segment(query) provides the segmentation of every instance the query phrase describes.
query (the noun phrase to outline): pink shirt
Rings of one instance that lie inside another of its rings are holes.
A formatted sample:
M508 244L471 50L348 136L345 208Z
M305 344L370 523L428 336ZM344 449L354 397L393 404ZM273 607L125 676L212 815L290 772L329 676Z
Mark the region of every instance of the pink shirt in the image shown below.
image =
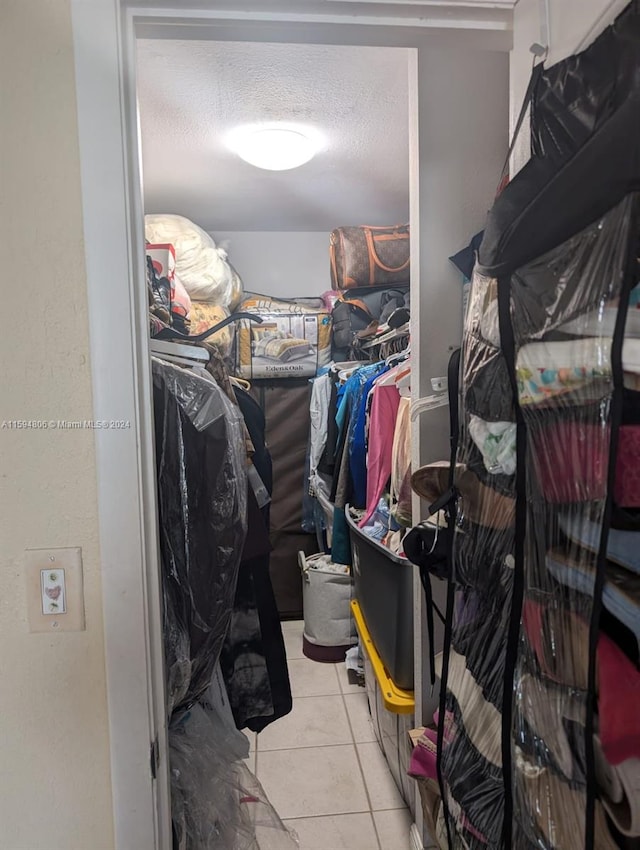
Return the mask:
M373 391L373 399L371 409L367 458L366 514L359 524L361 528L366 525L374 512L385 490L391 474L393 444L396 421L400 400L400 395L397 386L376 385Z

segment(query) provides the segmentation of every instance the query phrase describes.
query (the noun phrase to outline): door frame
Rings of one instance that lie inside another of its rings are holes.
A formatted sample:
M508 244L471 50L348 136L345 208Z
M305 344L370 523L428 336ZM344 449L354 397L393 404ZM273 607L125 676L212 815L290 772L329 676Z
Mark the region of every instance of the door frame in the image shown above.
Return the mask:
M196 37L250 41L380 45L418 48L449 43L461 46L466 38L483 41L488 49L508 51L511 33L504 14L511 0L487 3L434 2L414 3L415 16L372 14L377 0L341 2L339 11L305 13L299 0L284 14L281 3L265 0L257 13L251 0L243 0L246 11L224 9L225 0L192 0L194 8L159 8L141 3L132 8L123 0L71 0L75 63L94 414L96 419L126 421L131 427L96 431L98 501L115 844L116 850L171 850L170 805L161 618L162 590L160 580L153 430L152 391L145 288L134 283L145 278L144 229L135 72L135 47L137 36ZM417 114L411 117L411 211L413 232L419 232ZM412 240L412 292L419 291L420 240ZM417 107L417 62L410 60L412 103L414 114Z

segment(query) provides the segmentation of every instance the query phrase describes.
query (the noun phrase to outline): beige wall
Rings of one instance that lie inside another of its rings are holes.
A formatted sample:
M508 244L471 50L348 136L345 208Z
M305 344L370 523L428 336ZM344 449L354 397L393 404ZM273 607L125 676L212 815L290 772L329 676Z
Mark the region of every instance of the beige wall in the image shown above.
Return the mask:
M112 850L113 841L96 496L94 439L91 431L0 430L0 707L0 846L5 850ZM68 0L1 0L0 5L0 232L2 299L0 420L90 419L92 405L88 342L86 281L84 263L71 25ZM86 632L51 635L27 633L22 557L25 547L82 546L85 574Z

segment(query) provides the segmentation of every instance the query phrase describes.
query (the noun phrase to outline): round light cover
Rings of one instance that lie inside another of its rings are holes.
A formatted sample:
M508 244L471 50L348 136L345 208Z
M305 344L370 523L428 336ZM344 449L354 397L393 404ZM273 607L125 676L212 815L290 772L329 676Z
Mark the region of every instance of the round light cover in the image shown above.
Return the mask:
M281 127L243 128L235 132L230 139L231 148L244 160L255 167L276 171L296 168L310 161L317 151L317 143L302 131Z

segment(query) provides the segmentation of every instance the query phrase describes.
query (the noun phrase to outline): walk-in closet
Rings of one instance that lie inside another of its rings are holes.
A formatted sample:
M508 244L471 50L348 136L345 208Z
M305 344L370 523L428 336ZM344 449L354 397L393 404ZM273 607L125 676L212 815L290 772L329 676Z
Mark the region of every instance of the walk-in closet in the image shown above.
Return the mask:
M130 132L130 169L142 359L149 362L152 458L146 468L154 480L161 682L154 683L154 704L163 717L151 764L160 779L173 850L497 850L635 848L637 645L635 442L637 230L635 141L639 12L635 3L555 57L549 3L509 42L503 4L452 4L441 20L413 17L409 3L370 4L360 19L336 22L319 3L300 17L281 8L235 14L223 1L209 16L140 15L124 57L130 76L123 100Z
M419 160L420 100L416 51L404 47L234 41L199 37L195 27L187 39L141 37L136 44L136 73L155 435L172 837L175 850L242 850L256 847L400 850L436 846L442 817L435 765L436 658L443 646L444 587L433 587L408 556L405 540L422 515L420 491L412 476L423 457L448 442L448 358L458 343L473 256L466 239L439 246L437 261L446 267L449 337L421 334L430 286L420 273L421 254L412 241L420 231L421 189L411 182ZM487 52L491 75L505 83L505 64ZM426 338L440 348L431 363L425 359ZM412 533L414 562L422 546L419 532Z
M640 850L640 2L633 0L1 0L4 131L0 159L5 267L0 482L3 569L0 809L0 850Z
M250 847L253 839L284 848L409 846L418 788L407 774L414 705L413 567L402 551L402 536L412 524L410 150L410 52L407 48L145 39L137 41L137 74L158 480L174 846L178 849Z

